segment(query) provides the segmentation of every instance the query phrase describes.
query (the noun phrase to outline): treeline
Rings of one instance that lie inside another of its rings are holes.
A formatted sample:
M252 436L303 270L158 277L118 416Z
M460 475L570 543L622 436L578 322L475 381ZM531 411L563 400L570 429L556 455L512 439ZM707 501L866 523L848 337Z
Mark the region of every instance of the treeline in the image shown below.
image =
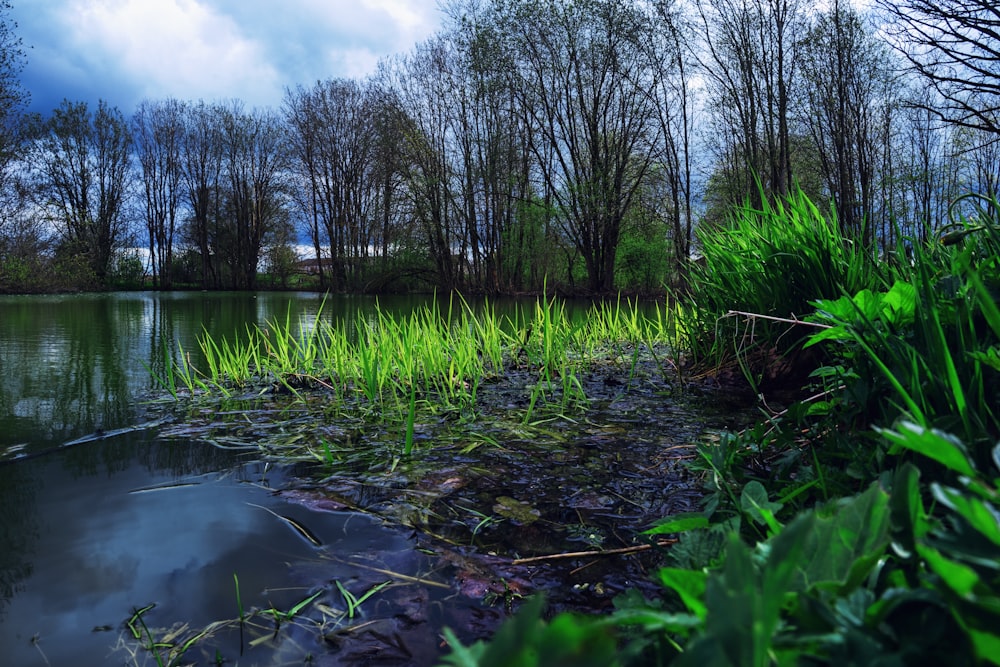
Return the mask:
M153 287L256 288L262 269L282 284L307 269L322 288L349 291L438 287L488 293L517 293L555 285L570 291L653 290L681 281L695 246L695 226L723 224L732 205L801 188L814 201L835 207L844 232L875 254L910 238L924 239L947 220L949 202L969 191L996 197L1000 158L998 10L984 1L879 0L865 13L837 0L821 9L799 0L452 0L443 29L407 54L387 59L366 79L334 79L288 89L281 109L249 109L240 102L143 101L130 115L110 105L65 101L47 117L24 115L25 96L16 80L25 56L13 24L0 21L0 115L3 121L0 173L0 290L98 288L140 282L147 273Z

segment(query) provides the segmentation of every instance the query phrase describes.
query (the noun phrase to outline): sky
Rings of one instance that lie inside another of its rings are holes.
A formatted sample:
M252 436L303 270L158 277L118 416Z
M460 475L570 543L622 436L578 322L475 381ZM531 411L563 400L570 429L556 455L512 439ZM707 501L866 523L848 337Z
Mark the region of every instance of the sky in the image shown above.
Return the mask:
M143 99L165 99L220 101L239 99L251 107L280 107L286 89L334 77L362 77L373 72L382 56L406 53L441 27L442 19L437 0L13 0L13 17L28 60L20 80L31 95L30 110L46 114L66 99L95 105L102 99L129 115Z

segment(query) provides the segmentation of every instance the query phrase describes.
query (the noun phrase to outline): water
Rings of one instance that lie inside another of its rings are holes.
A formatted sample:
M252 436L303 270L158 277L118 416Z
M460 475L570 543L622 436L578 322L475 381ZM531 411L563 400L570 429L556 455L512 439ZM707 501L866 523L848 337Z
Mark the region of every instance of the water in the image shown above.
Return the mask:
M182 349L197 363L201 332L231 339L251 326L317 315L345 322L375 309L375 298L265 293L127 293L99 295L0 297L0 537L0 666L156 665L151 653L139 649L128 623L134 611L156 604L140 617L157 639L173 636L175 646L205 627L214 631L184 655L183 664L274 664L433 664L441 654L440 629L449 625L465 643L491 634L521 594L545 588L554 607L589 611L609 608L614 595L636 585L652 586L648 574L655 561L631 559L514 566L513 557L624 546L656 517L696 508L698 493L676 452L708 426L731 425L737 410L710 395L711 410L679 397L658 368L635 368L629 355L580 377L593 406L584 420L555 420L522 427L516 406L527 403L523 388L492 382L480 389L493 422L469 427L443 419L416 425L419 455L396 465L384 460L321 472L272 468L255 458L256 450L224 450L186 435L185 424L158 422L148 400L164 394L152 376ZM288 610L313 593L319 597L277 634L261 610ZM372 597L354 620L342 616L346 606L337 582L357 597L388 581L393 583ZM428 299L403 297L377 300L383 310L403 315ZM497 311L509 313L530 303L493 303ZM241 634L238 610L257 612ZM510 507L524 507L527 518L511 515ZM530 370L513 372L530 382Z
M187 622L193 627L237 616L234 574L238 576L245 607L292 606L316 581L357 580L357 569L325 561L321 574L294 581L289 570L317 560L318 550L265 508L300 521L329 545L350 554L412 552L410 537L361 514L342 512L310 512L275 495L282 476L246 453L221 450L202 443L157 440L157 426L149 423L142 403L159 391L148 369L162 369L163 359L181 348L197 353L197 339L203 330L230 337L257 323L316 313L323 299L315 294L127 293L98 295L0 297L0 507L0 664L17 666L143 664L145 653L129 663L129 654L111 648L130 637L125 623L134 609L157 603L144 618L153 626ZM372 308L375 300L354 298L324 304L329 317L351 317L360 308ZM414 305L402 299L389 305L403 310Z
M0 296L0 460L35 453L96 433L134 425L141 412L139 402L157 388L148 369L162 373L165 355L175 356L181 348L198 360L198 338L204 330L216 337L232 338L246 331L246 325L263 325L275 319L310 317L321 308L328 318L353 318L357 312L372 309L377 301L368 297L340 297L325 301L314 293L218 293L176 292L38 296ZM406 311L422 301L406 297L381 300L388 310Z

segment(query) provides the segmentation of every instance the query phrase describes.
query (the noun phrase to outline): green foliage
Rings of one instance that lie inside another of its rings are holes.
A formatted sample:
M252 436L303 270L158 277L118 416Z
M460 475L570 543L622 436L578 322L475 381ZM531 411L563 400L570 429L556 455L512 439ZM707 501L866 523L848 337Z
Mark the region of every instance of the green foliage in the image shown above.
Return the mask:
M646 531L650 535L679 534L656 578L666 591L660 600L644 600L634 592L620 597L616 611L601 624L617 631L621 665L819 665L1000 664L1000 448L999 444L1000 274L1000 205L990 200L977 217L947 231L950 244L915 248L913 266L885 276L872 270L867 284L851 269L824 287L815 280L814 312L806 313L813 332L804 345L821 350L826 364L814 373L817 394L742 434L722 434L701 443L695 468L705 476L705 512L667 518ZM783 288L757 285L766 292L743 308L763 307ZM714 266L738 271L741 263L721 252ZM750 257L750 239L732 240L731 249L744 244ZM831 500L816 503L815 490ZM591 627L593 620L581 619L580 628ZM712 278L720 286L732 277ZM739 295L735 283L726 295Z
M746 357L753 351L772 351L780 355L797 347L803 338L804 330L784 322L757 320L745 327L741 319L725 317L732 311L782 318L802 317L812 311L811 303L818 298L837 298L843 294L882 285L887 278L884 268L873 254L844 236L839 229L834 212L822 213L799 188L786 197L772 203L762 194L764 202L758 209L748 203L732 212L722 225L706 228L698 233L703 259L692 268L689 293L680 297L690 331L691 353L710 364L721 364L732 358L734 349ZM762 369L753 365L749 370L759 374Z
M1000 284L1000 237L995 222L988 216L964 225L966 243L914 249L914 265L909 276L899 280L886 292L859 291L851 297L817 301L811 321L831 327L813 336L807 345L823 345L830 365L816 374L830 393L845 388L837 405L841 421L848 417L854 424L891 424L902 416L922 426L941 429L953 433L970 448L970 455L980 466L987 462L1000 429L1000 374L996 363L1000 332L1000 319L995 302ZM993 208L992 216L1000 215L1000 209Z
M616 283L620 289L633 290L649 293L659 290L668 282L672 256L672 245L668 239L665 225L654 220L637 220L624 228L617 248L616 263ZM633 216L639 217L638 213Z
M460 667L562 667L571 665L575 667L613 667L621 664L618 659L616 643L607 629L593 620L567 614L560 614L547 623L542 620L544 597L537 596L526 603L516 616L498 630L489 643L477 642L469 647L464 647L451 630L446 629L444 634L453 652L441 664Z
M115 288L138 289L142 287L145 274L145 269L141 258L135 253L121 255L114 260L109 280L110 284Z

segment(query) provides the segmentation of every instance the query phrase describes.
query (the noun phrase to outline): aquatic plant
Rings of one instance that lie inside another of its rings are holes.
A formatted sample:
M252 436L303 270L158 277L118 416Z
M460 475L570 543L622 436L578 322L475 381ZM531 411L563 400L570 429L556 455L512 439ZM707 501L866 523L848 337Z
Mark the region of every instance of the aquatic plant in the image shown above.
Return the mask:
M244 399L287 392L301 407L311 410L321 408L328 419L353 420L401 428L402 456L409 456L415 448L417 423L446 413L460 420L475 420L481 407L478 399L483 384L510 375L523 379L525 392L522 423L527 424L585 409L588 399L578 376L588 368L612 362L628 368L631 381L641 355L667 357L673 331L670 315L656 308L635 303L599 304L583 317L569 317L564 304L553 298L540 298L532 310L500 318L488 303L478 315L464 300L454 296L445 312L436 304L415 310L406 317L393 317L379 309L368 315L359 314L349 327L326 319L321 310L310 319L292 323L290 316L249 331L239 338L214 340L206 334L199 340L205 371L196 370L183 351L162 385L186 387L184 398ZM316 459L330 461L333 453L328 442L313 445ZM672 372L661 364L662 373Z

